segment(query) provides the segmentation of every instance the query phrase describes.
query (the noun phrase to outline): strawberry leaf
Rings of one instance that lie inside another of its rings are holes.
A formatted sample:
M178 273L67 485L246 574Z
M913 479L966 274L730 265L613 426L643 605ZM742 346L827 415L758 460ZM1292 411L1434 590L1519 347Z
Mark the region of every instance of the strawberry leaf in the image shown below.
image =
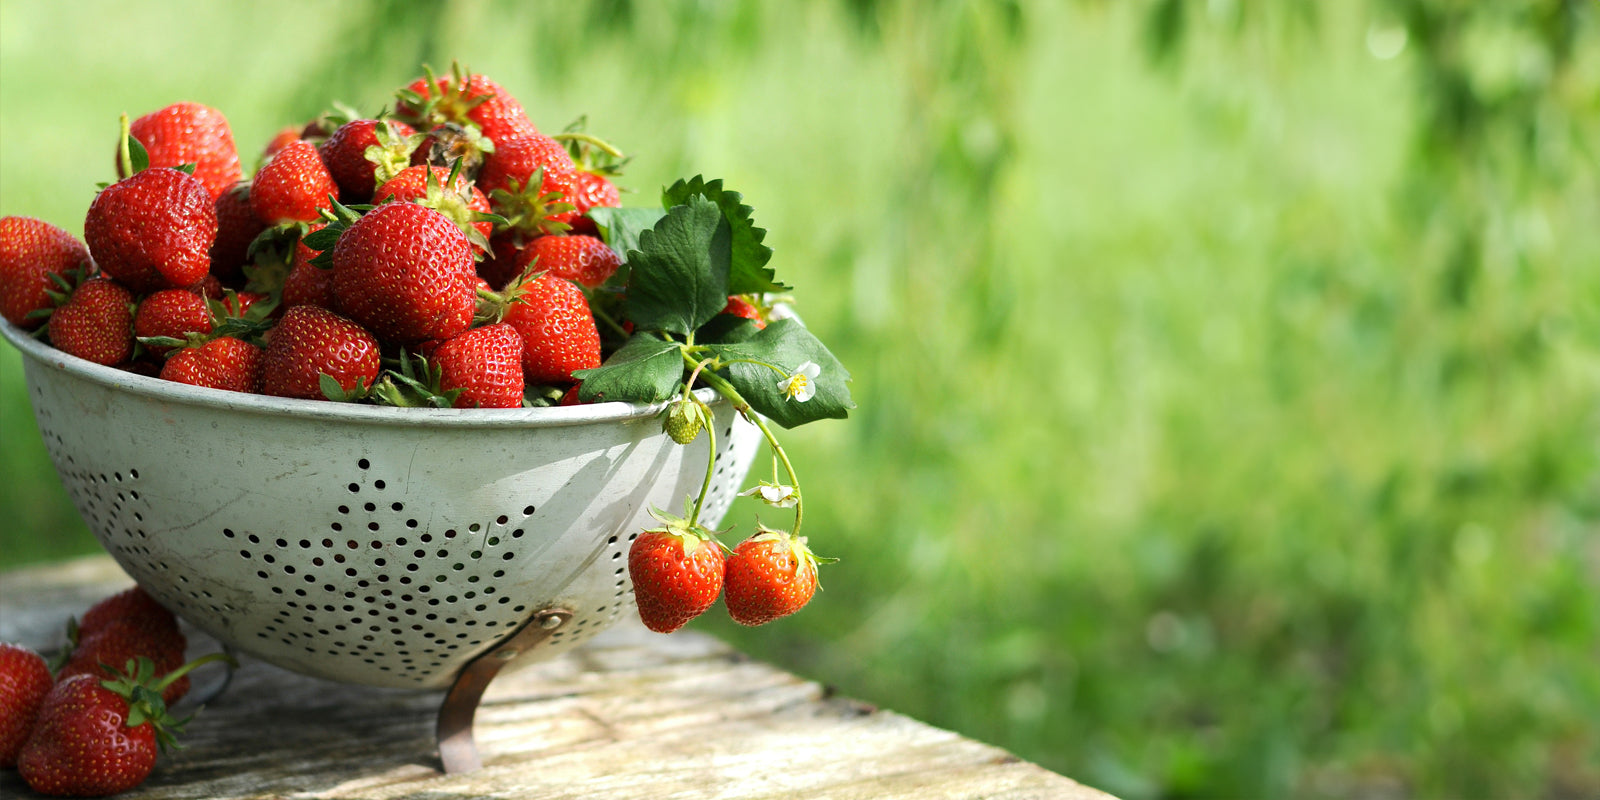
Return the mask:
M727 305L731 232L718 205L696 194L681 205L674 206L652 228L639 233L639 248L630 251L627 260L631 265L626 303L626 314L640 330L666 332L686 337L717 314Z
M730 227L731 241L731 260L729 278L729 294L752 294L789 291L789 287L775 281L773 270L766 266L773 254L771 248L761 244L767 231L754 225L752 207L742 204L742 194L724 189L721 179L706 182L700 175L686 181L681 179L663 192L663 205L669 207L684 203L691 196L705 197L718 205Z
M820 340L795 319L776 320L754 336L739 342L707 345L727 365L720 372L757 412L787 428L826 418L844 419L855 405L849 391L850 374ZM807 361L819 365L820 371L812 381L816 393L805 401L788 397L778 384Z
M653 403L665 400L677 392L682 385L684 366L680 343L645 333L636 333L599 368L575 371L572 376L580 381L579 398L587 403L601 398L605 400Z
M630 250L639 249L639 236L641 231L650 229L666 214L665 209L633 207L594 207L586 215L596 223L603 241L625 261Z

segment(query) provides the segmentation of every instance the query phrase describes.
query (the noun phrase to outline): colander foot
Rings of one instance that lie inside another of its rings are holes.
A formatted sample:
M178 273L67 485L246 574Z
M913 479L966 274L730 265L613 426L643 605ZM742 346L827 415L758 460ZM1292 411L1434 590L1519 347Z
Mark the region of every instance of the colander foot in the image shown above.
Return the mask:
M442 702L437 719L436 735L444 772L450 774L470 772L482 767L482 761L477 752L473 732L475 713L485 690L503 666L520 655L539 646L572 619L573 611L562 607L553 607L539 611L519 630L492 649L478 656L463 668Z

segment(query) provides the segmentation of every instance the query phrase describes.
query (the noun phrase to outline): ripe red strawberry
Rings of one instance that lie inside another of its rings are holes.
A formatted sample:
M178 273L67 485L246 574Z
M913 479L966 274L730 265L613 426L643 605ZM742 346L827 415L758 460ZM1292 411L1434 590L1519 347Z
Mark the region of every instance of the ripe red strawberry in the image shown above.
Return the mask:
M265 353L261 348L236 338L223 336L193 347L182 348L168 357L159 375L161 379L197 386L244 393L258 393Z
M213 315L205 297L189 289L168 289L151 293L139 302L134 318L134 333L137 338L160 337L184 340L191 334L206 334L211 332L214 322ZM159 355L169 353L175 347L146 343L150 350Z
M197 103L182 102L142 116L130 124L130 134L141 143L148 155L150 167L176 167L186 164L195 164L194 176L202 183L212 198L217 198L242 179L242 172L235 143L226 117L219 111ZM125 177L120 159L118 165L118 178Z
M47 663L39 654L21 645L0 642L0 768L11 768L16 766L18 755L33 727L39 708L54 683Z
M239 183L217 197L213 205L218 223L218 233L209 252L211 274L224 281L237 282L241 275L242 269L249 261L248 251L250 245L266 226L256 218L250 202L250 186L246 183Z
M49 327L50 342L59 350L95 363L110 366L128 361L133 352L133 294L118 282L108 278L93 278L81 284L51 316Z
M199 282L210 271L210 251L219 230L213 198L196 178L171 168L151 167L107 187L95 195L83 225L88 248L101 271L139 294L166 288L185 288Z
M176 617L140 587L136 586L98 601L87 610L77 624L68 628L72 646L56 678L58 682L73 674L86 674L103 678L110 674L106 669L119 670L131 659L149 658L161 674L174 670L183 664L187 641L180 629ZM164 702L174 703L189 690L189 678L181 676L164 687Z
M327 374L347 393L358 392L373 385L380 371L380 353L378 340L359 324L318 306L302 305L289 309L274 328L264 356L261 386L262 394L316 400L328 399L322 389L319 375Z
M300 305L311 305L332 309L334 303L332 288L332 269L315 266L309 262L320 253L306 246L302 237L296 245L289 273L285 276L281 292L280 307L285 310ZM313 232L322 228L325 224L315 224L308 230Z
M577 214L570 198L579 171L565 147L552 138L540 134L512 138L500 144L487 158L477 178L477 185L488 197L495 212L506 218L508 228L528 237L565 231Z
M621 258L599 238L585 235L540 236L531 243L531 249L538 268L556 276L571 280L590 288L599 287L621 266Z
M487 250L492 223L478 217L491 212L489 200L472 182L458 174L453 184L449 183L450 170L441 167L411 166L400 171L378 188L372 196L373 205L391 202L412 202L439 212L457 224L473 241L476 253Z
M810 601L817 587L817 559L807 547L805 537L792 537L786 532L761 528L757 534L742 542L726 560L725 585L725 605L734 621L747 626L760 625L796 612Z
M319 219L319 209L332 208L331 196L337 199L339 189L314 145L299 139L282 147L255 175L250 192L251 205L257 219L268 226L296 222L310 222Z
M651 510L664 527L643 531L629 548L628 568L640 617L648 629L659 633L672 633L711 607L723 589L724 559L721 547L702 527L689 525L687 521Z
M759 307L742 296L735 295L729 297L727 304L721 313L729 314L751 320L759 330L766 327L766 322Z
M91 634L119 623L125 624L131 622L143 627L171 627L176 629L176 617L140 586L136 585L98 601L85 611L76 625L80 635Z
M443 124L474 125L497 146L503 141L515 136L537 133L537 129L519 102L492 80L480 74L466 74L457 66L451 75L435 78L430 71L400 91L396 109L397 116L420 130L430 130Z
M411 152L419 142L413 141L407 144L406 140L416 134L415 128L397 120L380 121L369 119L359 119L344 124L334 131L320 147L322 158L339 189L341 200L347 203L367 203L378 184L375 178L380 164L367 155L369 148L377 147L376 156L387 161L386 175L391 175L405 168L410 162Z
M440 386L443 391L463 390L454 401L455 408L517 408L521 406L525 384L522 368L523 342L513 327L503 322L469 330L436 346L428 359L441 370Z
M160 746L170 745L181 724L171 719L159 695L177 672L158 677L151 662L143 660L132 671L107 680L80 674L58 681L44 699L32 732L18 755L18 769L24 781L39 794L91 797L122 793L142 784L154 767ZM185 672L205 659L184 666Z
M264 147L261 155L261 159L268 159L290 143L305 138L304 131L304 126L285 126L277 131Z
M64 275L75 269L91 267L87 248L71 234L51 224L30 217L8 216L0 219L0 315L13 324L28 328L38 327L43 318L28 318L33 312L53 306L49 292L59 288L51 278L51 274Z
M468 329L476 309L475 273L471 245L466 234L452 221L436 211L411 203L386 203L365 214L340 235L332 253L334 298L340 312L367 328L384 341L405 344L431 339L448 339Z
M600 338L593 314L582 291L570 281L547 274L507 290L515 296L504 316L504 321L515 328L524 341L522 365L526 382L533 384L551 384L572 383L572 371L598 367L601 362Z

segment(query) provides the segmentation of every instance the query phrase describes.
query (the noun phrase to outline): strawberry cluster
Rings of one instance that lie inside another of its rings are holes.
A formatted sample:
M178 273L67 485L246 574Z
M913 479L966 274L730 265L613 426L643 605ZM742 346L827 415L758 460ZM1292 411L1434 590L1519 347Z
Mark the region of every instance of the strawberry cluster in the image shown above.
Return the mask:
M136 787L150 775L160 750L176 746L175 737L182 727L166 711L190 690L189 671L224 656L209 656L184 664L186 641L173 615L137 586L96 603L68 627L69 646L53 668L40 654L16 644L0 643L0 768L17 768L27 785L43 795L90 797L114 794Z
M22 216L0 219L0 314L78 358L192 385L293 398L457 407L514 407L572 401L573 372L601 365L604 344L593 305L616 302L601 290L623 261L601 238L588 211L620 205L614 178L624 160L614 147L582 131L582 121L560 134L544 135L514 98L491 79L457 68L447 75L427 74L397 91L395 101L369 117L344 107L282 131L265 146L256 172L247 177L223 112L195 103L177 103L124 123L115 182L101 188L86 211L83 242L50 223ZM614 338L626 334L626 320L606 319Z

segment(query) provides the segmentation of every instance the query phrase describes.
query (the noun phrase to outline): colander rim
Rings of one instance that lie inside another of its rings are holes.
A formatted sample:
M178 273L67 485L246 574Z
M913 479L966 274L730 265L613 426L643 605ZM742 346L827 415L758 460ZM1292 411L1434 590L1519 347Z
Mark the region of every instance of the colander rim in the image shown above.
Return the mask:
M267 416L291 416L296 419L378 425L456 428L527 428L562 427L646 419L659 414L667 402L650 404L613 401L562 407L503 409L461 409L399 408L366 404L305 400L232 392L172 382L90 362L56 349L6 320L0 318L0 334L21 353L25 362L149 400ZM697 398L713 406L727 401L710 388L696 390Z

